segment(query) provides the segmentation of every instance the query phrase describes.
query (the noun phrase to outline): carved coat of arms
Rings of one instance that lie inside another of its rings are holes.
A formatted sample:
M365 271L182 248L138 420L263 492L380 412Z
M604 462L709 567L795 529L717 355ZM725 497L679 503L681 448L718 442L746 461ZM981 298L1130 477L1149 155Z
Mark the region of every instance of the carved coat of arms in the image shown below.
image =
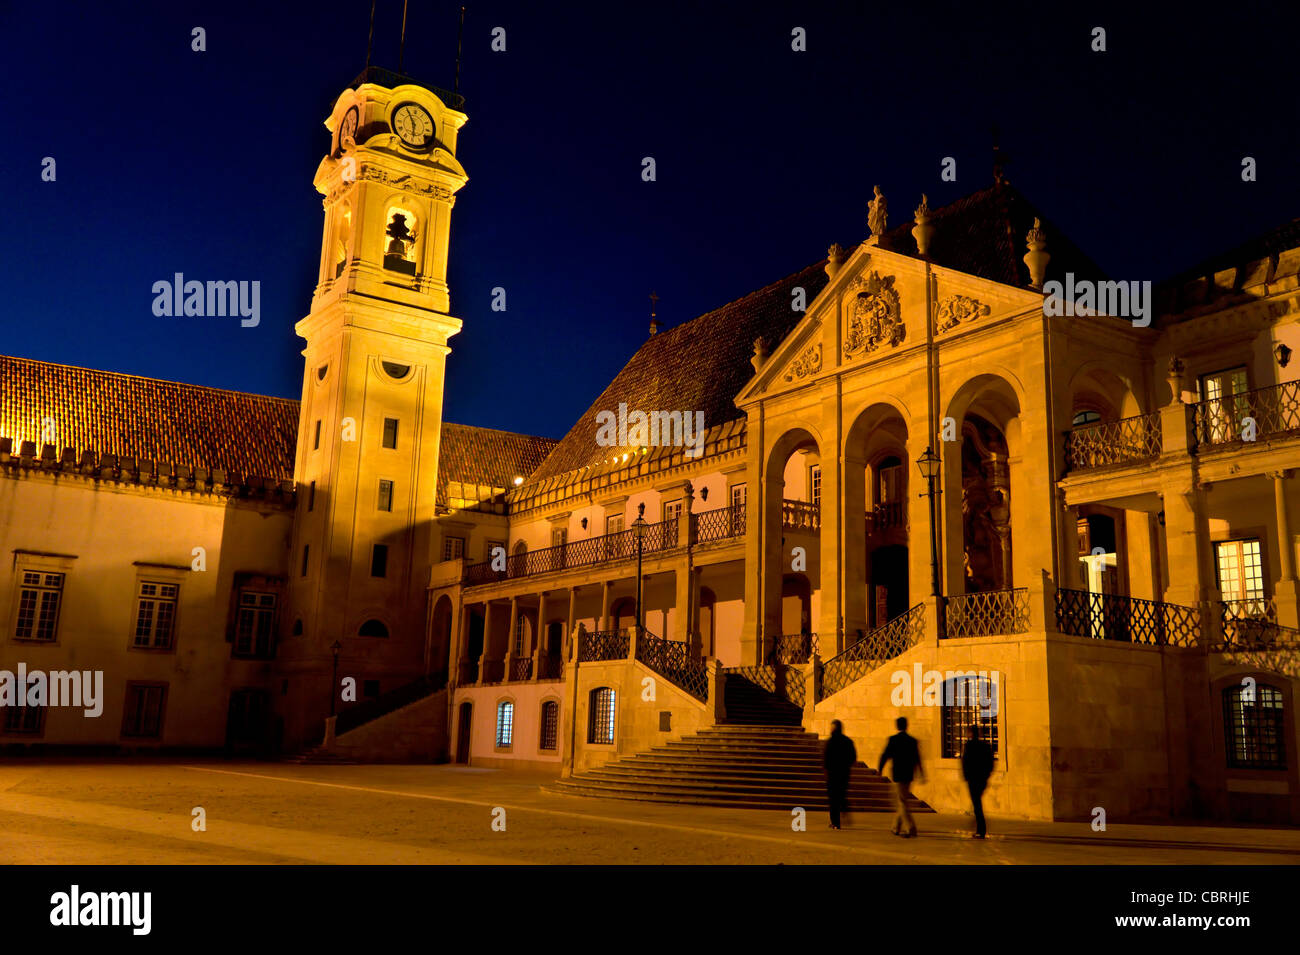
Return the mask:
M791 363L784 377L787 382L806 377L818 373L822 366L822 345L818 343L808 348Z
M988 315L990 311L989 307L970 297L959 295L951 295L940 304L937 315L939 333L947 332L964 322L970 322L980 317Z
M894 285L894 276L881 277L873 271L866 280L854 284L858 289L856 297L850 297L844 350L846 358L872 352L882 345L897 346L905 339L905 327L901 320L899 297Z

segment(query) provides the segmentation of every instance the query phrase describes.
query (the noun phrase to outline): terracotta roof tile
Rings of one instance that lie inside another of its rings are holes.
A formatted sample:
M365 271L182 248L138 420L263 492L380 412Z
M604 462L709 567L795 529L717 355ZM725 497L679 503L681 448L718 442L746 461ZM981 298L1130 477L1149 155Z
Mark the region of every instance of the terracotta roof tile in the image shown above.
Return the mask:
M298 402L294 401L0 355L0 437L12 437L16 451L21 441L35 441L38 451L44 443L86 451L229 471L276 481L291 481L298 420ZM52 434L45 427L48 418L53 424Z
M620 402L628 402L628 411L703 411L705 429L742 416L733 401L754 374L750 360L755 339L763 336L770 354L801 320L804 313L792 311L792 288L802 286L810 303L827 283L824 260L731 303L648 338L564 438L532 477L541 480L613 457L618 449L596 445L597 415L606 410L617 413Z
M534 472L558 442L551 439L486 428L444 422L441 431L438 482L438 504L446 506L448 502L447 485L452 482L510 489L515 477L527 477Z

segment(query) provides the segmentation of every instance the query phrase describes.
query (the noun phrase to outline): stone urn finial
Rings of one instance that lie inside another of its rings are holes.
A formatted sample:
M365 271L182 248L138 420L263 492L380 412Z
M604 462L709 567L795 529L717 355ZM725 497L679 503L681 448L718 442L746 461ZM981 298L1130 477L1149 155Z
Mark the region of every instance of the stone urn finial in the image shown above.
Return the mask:
M1041 290L1043 286L1048 263L1051 257L1046 251L1047 244L1045 231L1041 228L1041 220L1035 216L1033 228L1027 233L1027 243L1029 252L1022 258L1030 273L1030 286L1037 290Z
M844 260L844 249L837 243L833 243L828 250L828 259L825 270L829 278L833 280Z
M915 224L911 232L917 244L918 255L924 256L928 255L930 243L935 231L935 226L931 224L931 211L928 205L927 196L923 193L921 203L914 211Z
M768 355L765 341L761 336L755 340L753 355L751 359L751 363L754 367L755 373L759 372L767 360Z
M1183 361L1176 355L1171 355L1168 362L1167 379L1171 392L1171 404L1182 403L1182 397L1185 382L1184 378L1185 366Z

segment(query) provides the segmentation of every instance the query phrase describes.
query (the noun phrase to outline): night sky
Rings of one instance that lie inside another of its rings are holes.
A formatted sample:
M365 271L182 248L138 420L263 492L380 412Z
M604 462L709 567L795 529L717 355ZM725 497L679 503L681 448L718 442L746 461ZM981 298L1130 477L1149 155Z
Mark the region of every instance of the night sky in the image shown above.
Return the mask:
M449 277L453 313L465 321L448 360L446 420L560 437L646 338L651 289L665 327L684 321L819 260L832 240L848 246L866 237L866 203L878 182L889 200L891 226L909 220L923 190L934 208L991 183L991 126L999 126L1008 178L1114 278L1157 280L1300 215L1295 67L1299 17L1277 6L1223 5L1212 18L1183 4L1158 13L1136 4L930 5L579 3L484 4L468 2L460 85L468 118L457 153L470 178L454 206ZM302 343L291 329L307 313L318 267L323 208L311 180L329 140L322 123L336 97L364 67L370 2L73 3L0 3L0 36L10 85L0 255L6 354L294 398L300 397ZM242 329L237 318L154 317L152 283L178 272L199 280L261 280L261 325ZM411 0L404 71L427 85L453 85L458 3ZM402 0L379 0L372 63L396 70ZM957 182L939 181L943 156L957 158ZM1258 182L1241 181L1242 156L1258 160ZM1107 53L1091 52L1092 27L1106 28ZM494 286L507 289L508 312L490 310ZM808 52L791 51L792 28L806 28ZM41 182L42 158L56 158L57 182ZM658 181L642 182L641 159L655 157ZM491 52L491 30L505 27L507 52ZM206 52L191 51L192 27L206 28Z

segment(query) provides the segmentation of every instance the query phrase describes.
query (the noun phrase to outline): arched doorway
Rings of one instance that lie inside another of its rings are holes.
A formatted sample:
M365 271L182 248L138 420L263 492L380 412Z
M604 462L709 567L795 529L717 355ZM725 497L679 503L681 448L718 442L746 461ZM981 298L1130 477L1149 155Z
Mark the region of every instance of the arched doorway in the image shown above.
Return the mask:
M1008 448L1005 437L1000 429L978 415L968 414L962 427L961 480L964 586L966 594L1012 589L1010 472Z
M771 447L764 470L762 521L762 541L760 642L757 648L757 659L745 662L764 663L782 643L782 636L798 637L817 630L822 540L822 469L820 445L816 435L803 428L794 428L781 435ZM803 583L789 583L790 577L798 577Z
M459 764L470 764L470 751L472 716L473 707L471 702L465 701L460 704L457 725L457 740L455 761Z

